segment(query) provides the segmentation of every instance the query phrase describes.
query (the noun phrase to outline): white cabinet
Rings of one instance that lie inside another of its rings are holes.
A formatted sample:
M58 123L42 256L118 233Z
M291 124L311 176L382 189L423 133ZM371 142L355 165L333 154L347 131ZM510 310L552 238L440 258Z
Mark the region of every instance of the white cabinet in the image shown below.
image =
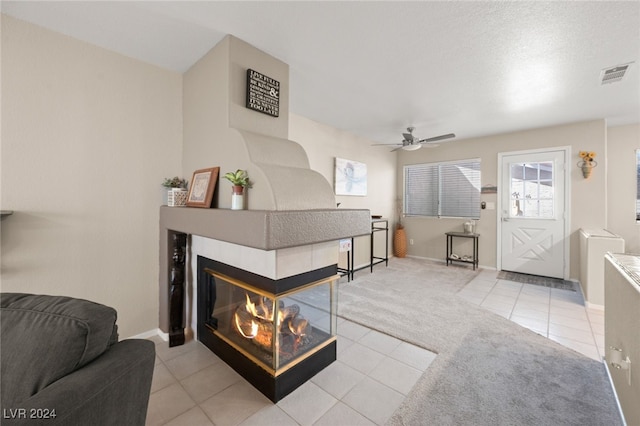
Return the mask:
M584 298L588 305L593 305L604 306L604 266L605 262L604 257L607 252L616 253L624 253L625 247L624 239L604 229L580 229L580 278L581 286Z
M628 425L640 425L640 374L638 374L640 363L640 256L618 254L606 256L605 269L606 284L605 289L605 346L607 366L625 418Z

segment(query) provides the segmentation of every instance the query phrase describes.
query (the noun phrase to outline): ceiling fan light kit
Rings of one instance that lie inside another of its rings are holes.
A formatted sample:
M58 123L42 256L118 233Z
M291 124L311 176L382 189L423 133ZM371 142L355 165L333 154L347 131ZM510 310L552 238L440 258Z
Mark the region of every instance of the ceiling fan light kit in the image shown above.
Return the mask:
M401 147L401 149L408 151L414 151L419 149L423 146L420 144L414 144L412 145L406 145Z

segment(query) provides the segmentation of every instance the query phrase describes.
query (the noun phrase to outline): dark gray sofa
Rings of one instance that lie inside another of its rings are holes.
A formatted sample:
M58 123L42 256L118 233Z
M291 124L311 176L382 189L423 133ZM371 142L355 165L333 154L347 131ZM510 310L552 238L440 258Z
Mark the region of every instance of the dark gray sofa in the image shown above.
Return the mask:
M155 346L152 341L133 339L118 342L116 311L109 307L85 300L66 297L12 293L1 293L0 298L0 353L1 373L0 382L1 424L94 425L144 425L155 361Z

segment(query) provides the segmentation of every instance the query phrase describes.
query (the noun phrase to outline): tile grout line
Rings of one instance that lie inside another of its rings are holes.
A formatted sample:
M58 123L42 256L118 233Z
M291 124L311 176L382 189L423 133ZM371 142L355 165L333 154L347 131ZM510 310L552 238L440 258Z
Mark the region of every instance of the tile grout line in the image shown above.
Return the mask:
M510 321L511 319L514 311L519 299L523 289L524 289L524 284L522 284L514 300L514 304L511 311L509 318Z
M596 350L598 354L601 359L605 359L604 358L606 354L601 354L597 339L596 338L593 328L592 320L588 310L585 305L585 307L586 313L592 336L593 339L596 347Z
M546 336L548 339L550 334L551 314L551 306L552 292L553 291L549 290L548 307L547 312L548 310L547 316L547 320L546 324L547 328L546 332Z
M478 306L483 306L481 305L485 302L487 298L495 288L496 285L498 280L496 279L491 287L487 292Z

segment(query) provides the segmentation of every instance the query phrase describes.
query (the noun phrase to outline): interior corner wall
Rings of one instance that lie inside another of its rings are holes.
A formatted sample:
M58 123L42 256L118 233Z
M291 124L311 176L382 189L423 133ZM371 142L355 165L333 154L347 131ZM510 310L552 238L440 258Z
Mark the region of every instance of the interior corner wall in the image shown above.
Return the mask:
M609 231L621 236L625 241L625 252L630 253L640 253L640 226L636 221L636 184L637 177L635 152L640 148L640 124L632 124L623 126L609 127L607 134L607 177L607 223L606 227Z
M340 208L369 209L373 215L381 215L389 220L389 255L392 256L392 245L393 227L395 222L396 188L396 154L385 147L371 147L374 142L341 130L325 125L295 114L290 114L289 138L303 146L308 156L311 169L320 173L335 187L335 157L357 161L366 164L368 173L366 196L336 196L336 203L340 203ZM366 236L356 238L354 242L355 248L355 266L361 266L369 262L370 250L370 238ZM384 255L385 238L383 232L376 232L374 251L376 256ZM345 253L341 253L341 266L346 266ZM300 190L300 196L305 196L304 190Z
M288 126L288 65L228 34L184 74L183 121L184 132L183 145L183 172L189 180L195 170L220 166L220 175L212 204L218 208L231 208L231 184L221 178L225 173L239 169L247 170L253 185L246 195L248 209L275 209L275 200L264 172L251 161L247 145L238 130L248 131L281 138L287 138ZM281 89L280 116L274 117L245 108L246 68L252 68L279 81Z
M228 58L229 74L228 86L229 96L229 126L238 129L245 130L270 136L287 139L289 127L289 65L234 36L227 35L225 40L229 43L229 54ZM279 82L279 116L275 117L246 108L246 101L247 69L252 69Z
M158 328L158 237L159 207L163 202L162 179L181 175L182 135L182 76L7 16L2 14L2 53L1 204L3 210L13 210L14 214L1 221L1 291L64 295L87 299L114 307L118 312L119 334L123 338Z
M481 158L481 186L489 184L497 185L500 192L500 182L498 182L498 154L517 151L570 146L572 151L568 163L570 167L570 182L572 197L570 204L570 277L577 279L579 275L579 237L578 232L580 228L603 228L606 224L606 134L606 125L604 120L589 121L477 138L457 140L440 144L437 148L406 152L402 150L398 156L397 173L397 191L400 196L403 192L403 169L404 165L475 158ZM414 244L408 246L408 255L435 259L444 261L446 240L444 233L450 231L462 231L462 225L467 219L407 217L404 221L407 237L414 240ZM497 209L481 210L481 217L477 225L477 232L481 234L479 241L479 262L481 266L492 268L497 267ZM589 179L584 179L576 165L581 150L596 151L600 165ZM497 207L497 194L482 194L480 199Z

